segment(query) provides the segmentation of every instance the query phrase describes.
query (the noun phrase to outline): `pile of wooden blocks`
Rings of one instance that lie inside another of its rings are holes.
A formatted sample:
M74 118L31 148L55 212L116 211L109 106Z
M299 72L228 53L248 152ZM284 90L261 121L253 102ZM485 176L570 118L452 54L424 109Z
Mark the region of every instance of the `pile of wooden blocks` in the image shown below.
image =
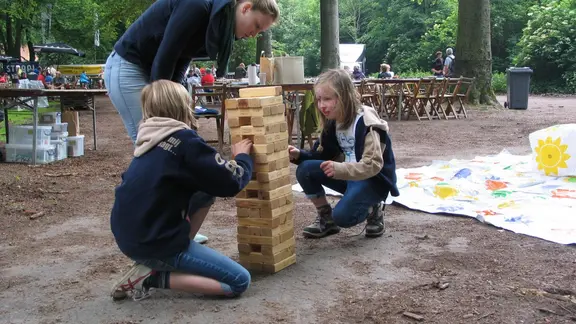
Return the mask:
M240 98L226 100L227 118L233 145L247 137L253 141L252 156L254 163L252 179L248 185L236 198L238 222L238 238L239 262L247 269L272 273L277 272L296 262L293 214L293 196L291 185L288 150L288 135L282 93L282 87L247 88L239 90Z

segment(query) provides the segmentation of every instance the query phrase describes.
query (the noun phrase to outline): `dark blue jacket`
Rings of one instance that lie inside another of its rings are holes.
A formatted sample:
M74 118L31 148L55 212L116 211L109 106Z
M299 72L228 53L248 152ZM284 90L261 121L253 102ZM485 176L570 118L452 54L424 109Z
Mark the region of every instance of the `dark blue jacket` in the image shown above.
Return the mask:
M298 164L303 161L308 160L335 160L343 153L336 136L336 123L333 121L328 121L325 126L320 136L320 140L315 142L311 151L301 150L300 157L296 163ZM375 183L382 186L385 192L389 191L391 195L395 197L399 196L399 191L396 184L397 181L395 159L390 138L388 133L378 128L374 128L378 133L380 137L380 141L386 145L383 155L384 165L378 174L372 178ZM363 117L360 117L356 125L355 134L355 155L358 162L361 159L363 154L366 135L370 129L365 126ZM321 143L322 149L319 149Z
M114 47L115 52L126 60L141 67L150 76L150 82L162 79L166 79L181 83L185 77L185 73L192 59L202 57L210 57L215 60L218 49L218 42L223 36L219 28L224 7L232 2L232 0L157 0L134 22L117 42Z
M180 130L169 136L143 155L134 158L122 177L122 183L116 188L114 205L111 214L111 228L120 250L129 257L138 259L171 257L185 250L189 245L190 224L185 218L189 202L193 194L199 190L216 197L234 197L247 185L251 178L253 167L251 156L244 154L237 155L234 160L226 161L193 130Z

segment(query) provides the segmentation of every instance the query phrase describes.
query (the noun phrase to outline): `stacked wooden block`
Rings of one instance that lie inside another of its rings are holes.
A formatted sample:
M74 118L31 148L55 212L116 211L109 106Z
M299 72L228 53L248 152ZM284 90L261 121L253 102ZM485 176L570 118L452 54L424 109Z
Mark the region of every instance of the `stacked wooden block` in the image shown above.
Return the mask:
M238 222L238 238L239 260L246 269L275 273L296 262L293 216L293 196L291 186L288 151L288 135L281 87L241 88L239 98L226 100L228 123L233 144L247 138L252 140L253 146L251 155L254 161L254 168L252 179L248 185L236 198Z

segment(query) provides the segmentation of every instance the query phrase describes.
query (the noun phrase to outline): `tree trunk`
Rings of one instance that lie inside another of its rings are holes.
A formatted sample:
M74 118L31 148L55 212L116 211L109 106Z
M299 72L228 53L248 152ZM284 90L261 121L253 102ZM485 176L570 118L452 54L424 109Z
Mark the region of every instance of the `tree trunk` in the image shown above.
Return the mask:
M272 55L272 34L270 29L268 29L268 30L262 33L262 34L257 40L256 60L257 64L260 64L260 59L262 51L264 51L264 55L267 57L271 57Z
M338 8L338 0L320 0L320 6L321 40L321 70L323 71L334 68L338 68L340 64L339 55L339 31Z
M17 19L16 22L16 28L14 40L14 44L13 53L9 55L11 56L20 59L21 57L22 36L23 32L23 24L21 19Z
M459 76L472 77L476 78L475 85L471 92L470 97L471 102L492 105L498 105L491 83L492 79L491 27L490 20L490 0L459 0L458 11L458 24L457 41L455 54L456 58L455 65L455 74Z

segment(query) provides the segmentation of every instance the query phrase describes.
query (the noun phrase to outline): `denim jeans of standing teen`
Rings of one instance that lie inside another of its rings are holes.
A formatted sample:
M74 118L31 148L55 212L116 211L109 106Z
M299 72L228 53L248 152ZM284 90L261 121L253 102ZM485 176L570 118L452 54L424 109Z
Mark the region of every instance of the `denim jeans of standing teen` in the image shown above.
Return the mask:
M307 198L317 198L326 196L323 185L344 195L333 209L332 215L335 223L340 227L348 228L361 223L366 220L370 207L386 199L389 190L380 187L381 185L373 178L365 180L355 181L339 180L327 177L322 169L320 168L321 160L308 160L301 163L298 167L296 173L296 177L304 192Z
M237 296L243 293L248 287L251 280L250 273L239 264L226 256L212 249L191 240L187 249L171 257L160 259L151 259L133 258L133 260L154 270L160 272L160 277L164 282L169 276L165 275L165 272L172 272L192 274L213 279L220 283L224 292L229 296ZM208 207L214 203L214 197L202 192L197 192L191 199L189 205L189 215L192 216L201 208ZM162 283L162 287L169 288L167 281Z
M119 113L128 133L134 144L136 141L138 130L138 126L142 118L141 102L140 99L142 89L149 83L149 78L142 68L125 60L114 51L113 51L108 58L106 63L104 77L109 97L113 105Z

